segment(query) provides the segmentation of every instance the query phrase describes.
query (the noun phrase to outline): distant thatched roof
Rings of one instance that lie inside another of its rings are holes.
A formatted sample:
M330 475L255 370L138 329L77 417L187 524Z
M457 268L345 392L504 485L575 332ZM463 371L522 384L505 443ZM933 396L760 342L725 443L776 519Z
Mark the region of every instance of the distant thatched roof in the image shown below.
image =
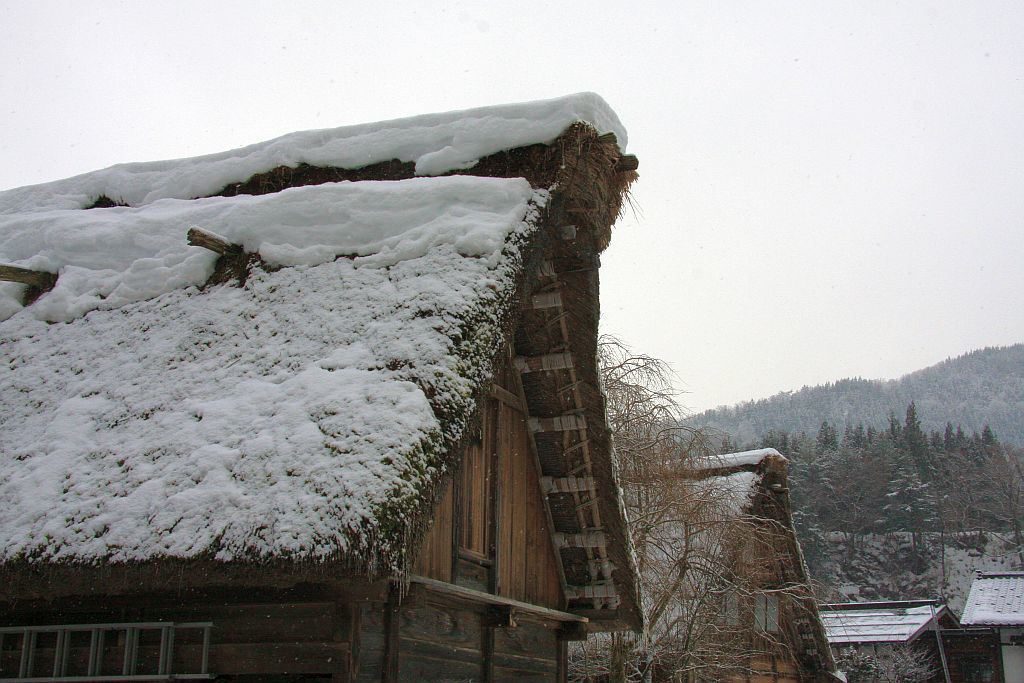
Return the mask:
M49 594L79 591L98 570L116 584L171 571L189 581L223 580L284 583L348 570L375 577L401 573L475 421L497 359L513 340L523 304L553 259L592 258L604 248L635 169L620 153L626 137L612 111L596 95L297 134L223 154L189 160L124 165L63 181L0 193L0 261L60 275L53 289L25 307L21 285L0 284L0 339L9 371L0 379L0 560L9 596L26 595L45 583ZM605 530L614 542L624 621L636 623L635 577L603 425L603 401L595 386L586 408L599 446L593 474L598 479ZM195 225L243 249L224 256L185 243L185 232ZM597 311L597 274L574 282L576 304ZM594 368L595 314L580 343L583 359ZM225 280L242 286L211 286Z
M799 641L794 654L804 667L811 671L834 672L835 666L817 603L811 591L809 574L793 523L787 472L787 459L774 448L755 450L712 456L689 463L694 477L710 484L709 489L718 492L725 498L723 508L738 518L760 521L783 541L774 550L789 554L789 561L774 562L773 567L785 574L780 577L791 598L798 602L803 612L799 621Z

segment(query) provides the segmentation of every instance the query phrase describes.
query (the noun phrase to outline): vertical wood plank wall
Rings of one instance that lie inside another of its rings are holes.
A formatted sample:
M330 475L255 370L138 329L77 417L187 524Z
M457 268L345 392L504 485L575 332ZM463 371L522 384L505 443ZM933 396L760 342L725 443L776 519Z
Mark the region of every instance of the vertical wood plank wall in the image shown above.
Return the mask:
M536 469L530 447L527 417L520 408L490 397L486 402L479 439L470 444L465 453L462 468L436 508L434 521L426 536L414 572L430 578L482 588L479 580L464 576L476 559L485 565L490 559L492 514L497 513L498 570L497 575L498 594L555 609L562 607L562 594ZM500 489L496 509L491 494L491 465L494 452L497 458ZM454 535L458 535L458 546L453 549ZM466 563L456 561L454 557L467 558Z

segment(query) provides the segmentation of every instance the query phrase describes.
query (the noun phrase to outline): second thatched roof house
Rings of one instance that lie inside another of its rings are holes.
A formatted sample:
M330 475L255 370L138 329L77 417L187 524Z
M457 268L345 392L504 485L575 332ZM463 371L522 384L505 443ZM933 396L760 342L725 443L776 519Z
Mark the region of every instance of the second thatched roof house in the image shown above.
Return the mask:
M797 682L838 680L836 668L792 520L786 458L775 449L767 448L695 459L689 463L692 477L704 485L704 490L720 499L718 508L729 523L718 542L725 557L727 570L722 575L721 615L717 629L722 652L733 654L724 661L729 667L704 680Z
M556 680L565 676L565 643L593 631L636 628L640 622L635 567L614 472L596 365L599 258L637 167L616 116L598 96L586 95L304 133L197 159L125 165L0 196L0 337L6 369L0 383L0 667L18 676L92 680L194 678L253 675L333 680Z

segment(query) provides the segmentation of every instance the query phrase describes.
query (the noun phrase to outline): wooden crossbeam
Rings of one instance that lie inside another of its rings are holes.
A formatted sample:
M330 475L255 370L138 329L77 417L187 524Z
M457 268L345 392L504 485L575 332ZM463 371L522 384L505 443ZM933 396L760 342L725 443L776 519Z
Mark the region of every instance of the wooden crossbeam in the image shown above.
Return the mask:
M57 280L58 276L52 273L24 268L16 266L4 264L0 264L0 280L22 284L44 290L52 289Z
M598 529L588 529L577 533L554 532L552 535L556 545L560 548L592 548L605 547L607 544L607 539L603 531Z
M574 363L572 354L568 352L563 352L536 356L517 356L514 360L514 365L520 372L525 373L554 370L568 369L574 367Z
M612 578L612 571L614 568L614 564L606 558L600 558L589 561L589 567L592 572L599 572L605 576L608 580Z
M536 294L532 296L528 307L535 309L562 308L563 304L561 294L559 291L555 291Z
M581 586L573 586L571 585L566 587L566 599L572 599L603 598L618 598L616 589L613 583L609 581L605 582Z
M591 476L584 477L541 477L541 483L542 487L547 494L578 492L581 491L594 491L596 487L595 478Z
M584 415L569 414L551 417L529 417L529 425L531 432L535 433L550 432L561 432L586 429L586 421Z

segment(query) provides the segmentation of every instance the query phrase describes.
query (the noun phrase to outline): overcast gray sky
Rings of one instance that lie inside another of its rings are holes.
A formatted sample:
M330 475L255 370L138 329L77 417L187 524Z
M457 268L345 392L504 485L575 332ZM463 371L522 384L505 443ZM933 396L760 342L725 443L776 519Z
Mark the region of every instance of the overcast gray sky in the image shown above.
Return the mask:
M850 376L892 378L977 347L1024 342L1024 4L1018 2L550 2L478 3L452 2L46 2L0 2L0 189L56 179L121 162L183 157L228 149L300 129L321 128L593 90L608 99L630 132L629 148L642 162L632 212L620 222L602 268L603 329L672 364L688 392L683 402L697 410Z

